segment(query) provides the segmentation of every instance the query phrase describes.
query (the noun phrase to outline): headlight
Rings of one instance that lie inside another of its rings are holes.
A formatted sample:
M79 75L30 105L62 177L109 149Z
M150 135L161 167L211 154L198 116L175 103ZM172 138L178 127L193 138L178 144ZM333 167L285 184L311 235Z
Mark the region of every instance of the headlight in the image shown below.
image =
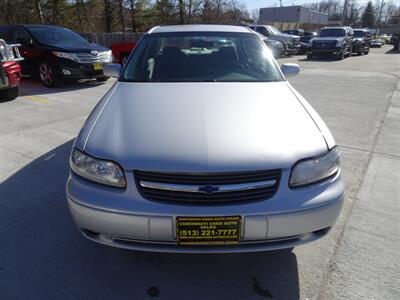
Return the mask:
M79 58L77 57L75 53L60 52L54 51L53 50L52 54L58 57L72 60L76 62L80 62Z
M111 50L109 50L108 52L107 50L108 58L109 56L108 61L108 62L112 63L114 60L114 58Z
M339 159L339 154L336 148L333 148L332 150L325 154L321 156L310 159L300 161L296 163L292 170L289 183L290 187L297 187L321 181L336 174L340 170Z
M120 166L113 162L104 160L97 159L86 154L75 148L72 151L70 159L70 166L73 172L82 177L89 180L99 183L112 186L119 187L126 187L126 180L123 171Z
M336 44L336 47L341 47L343 44L343 40L338 40Z

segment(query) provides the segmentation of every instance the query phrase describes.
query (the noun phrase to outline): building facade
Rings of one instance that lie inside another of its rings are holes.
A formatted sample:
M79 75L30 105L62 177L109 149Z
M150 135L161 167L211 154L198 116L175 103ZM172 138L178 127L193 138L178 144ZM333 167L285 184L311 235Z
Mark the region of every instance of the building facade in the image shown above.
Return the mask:
M328 24L328 14L322 13L318 11L312 10L306 7L300 6L287 6L285 7L276 7L260 8L259 23L274 23L278 22L283 23L294 23L317 24L324 25Z

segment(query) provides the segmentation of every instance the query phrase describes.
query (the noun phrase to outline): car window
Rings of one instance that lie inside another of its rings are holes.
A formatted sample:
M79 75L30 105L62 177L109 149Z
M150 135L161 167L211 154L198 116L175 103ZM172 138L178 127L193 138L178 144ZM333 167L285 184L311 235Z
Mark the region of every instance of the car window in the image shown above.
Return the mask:
M366 32L364 31L359 31L355 30L354 32L354 36L357 37L364 37L366 36Z
M31 33L40 43L45 44L69 43L76 44L85 44L90 43L80 35L71 30L65 28L57 27L31 27L29 29Z
M273 26L268 26L269 30L275 35L277 35L281 34L281 33L278 29Z
M284 80L269 51L260 38L250 33L209 33L194 32L187 33L149 34L144 37L137 47L127 64L121 77L121 81L160 82L204 82L225 81L238 82L279 81Z
M0 27L0 38L3 39L8 43L12 42L12 29L9 27Z
M256 26L252 27L249 27L253 30L260 33L265 36L268 36L269 34L268 30L265 27L261 26Z
M347 34L346 33L345 29L336 29L332 28L330 29L321 29L319 36L322 37L343 37Z
M23 44L22 45L27 43L31 38L28 33L24 30L19 28L15 28L13 31L13 41L19 43Z

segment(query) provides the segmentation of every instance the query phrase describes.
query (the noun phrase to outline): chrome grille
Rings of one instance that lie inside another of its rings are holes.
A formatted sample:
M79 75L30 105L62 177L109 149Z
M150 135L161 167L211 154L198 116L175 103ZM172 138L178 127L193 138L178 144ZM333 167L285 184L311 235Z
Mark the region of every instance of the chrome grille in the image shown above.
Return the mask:
M313 48L320 49L331 48L336 46L336 41L314 41L313 44Z
M111 62L111 52L109 51L105 51L103 52L99 52L95 55L88 53L76 53L77 58L78 58L81 63L97 63L95 62L103 63L107 63Z
M182 203L191 204L219 204L244 202L264 200L272 197L276 192L278 188L281 175L281 170L264 170L260 171L240 172L195 174L189 173L169 173L134 171L135 180L138 189L144 198L157 201Z

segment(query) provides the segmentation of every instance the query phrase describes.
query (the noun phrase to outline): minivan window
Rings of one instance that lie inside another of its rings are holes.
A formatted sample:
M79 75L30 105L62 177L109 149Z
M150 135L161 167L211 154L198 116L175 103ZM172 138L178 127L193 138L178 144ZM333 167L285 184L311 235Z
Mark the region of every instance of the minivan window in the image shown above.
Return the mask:
M88 41L78 34L68 29L59 27L30 27L29 30L33 36L36 40L43 44L71 43L76 44L84 44L89 43Z
M15 28L13 34L13 41L20 43L24 46L23 44L29 41L30 37L28 33L26 33L23 29L17 28Z
M169 33L149 34L144 36L129 60L120 79L121 81L144 82L218 82L222 81L237 82L251 82L280 81L284 79L263 41L254 34L248 33L189 32L187 33Z
M345 30L343 29L322 29L320 32L319 36L322 37L344 37L345 35Z

